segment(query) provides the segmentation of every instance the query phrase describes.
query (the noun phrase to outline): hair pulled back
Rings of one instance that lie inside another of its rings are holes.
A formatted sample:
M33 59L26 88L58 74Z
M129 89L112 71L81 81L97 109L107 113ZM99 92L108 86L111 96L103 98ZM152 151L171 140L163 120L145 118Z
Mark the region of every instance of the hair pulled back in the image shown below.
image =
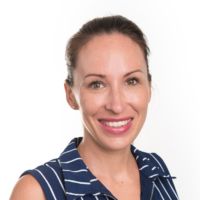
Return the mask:
M110 34L115 32L123 34L129 37L130 38L139 45L143 52L144 56L147 65L148 79L150 83L151 81L151 74L149 73L148 58L149 52L150 52L144 35L140 28L134 23L130 20L124 17L119 15L114 15L116 16L110 16L98 18L96 18L84 24L77 33L74 34L69 41L67 46L66 48L66 52L65 56L67 64L68 76L66 80L67 83L71 86L73 86L73 70L75 69L78 56L80 49L95 36L103 34Z

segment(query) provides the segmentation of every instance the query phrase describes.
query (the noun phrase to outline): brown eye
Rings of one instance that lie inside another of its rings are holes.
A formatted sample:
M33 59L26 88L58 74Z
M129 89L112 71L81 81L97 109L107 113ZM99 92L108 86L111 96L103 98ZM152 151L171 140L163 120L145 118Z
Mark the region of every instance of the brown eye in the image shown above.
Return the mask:
M127 80L127 84L130 85L136 85L138 83L138 79L136 78L130 78Z
M89 86L90 88L95 89L99 89L104 87L104 86L103 82L99 81L95 81L89 84Z

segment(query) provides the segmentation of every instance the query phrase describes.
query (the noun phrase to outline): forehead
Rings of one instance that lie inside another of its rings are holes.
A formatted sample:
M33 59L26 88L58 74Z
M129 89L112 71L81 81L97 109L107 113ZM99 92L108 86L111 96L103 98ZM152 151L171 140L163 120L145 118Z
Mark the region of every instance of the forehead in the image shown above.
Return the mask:
M112 33L110 34L102 34L94 37L80 49L77 59L76 71L81 71L79 72L85 73L89 71L91 72L95 70L106 72L110 69L113 70L113 67L119 67L124 70L123 66L126 68L142 67L146 66L146 64L143 52L140 46L134 41L129 37L123 34L119 33Z

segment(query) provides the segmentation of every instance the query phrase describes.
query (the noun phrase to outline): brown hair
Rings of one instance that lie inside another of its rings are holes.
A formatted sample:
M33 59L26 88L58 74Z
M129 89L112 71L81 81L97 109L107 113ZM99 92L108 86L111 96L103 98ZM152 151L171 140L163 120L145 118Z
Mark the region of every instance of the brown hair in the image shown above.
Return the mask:
M151 75L149 72L148 59L148 55L150 51L148 46L144 35L140 28L134 23L128 19L122 16L118 15L114 16L110 16L106 17L96 18L90 21L83 25L77 33L72 36L68 43L66 50L66 55L65 53L66 59L68 72L68 76L66 80L67 83L71 86L73 86L73 69L75 68L78 55L79 52L82 47L93 37L104 33L109 34L114 32L118 32L123 34L129 37L140 46L144 54L145 60L147 65L148 79L151 83Z

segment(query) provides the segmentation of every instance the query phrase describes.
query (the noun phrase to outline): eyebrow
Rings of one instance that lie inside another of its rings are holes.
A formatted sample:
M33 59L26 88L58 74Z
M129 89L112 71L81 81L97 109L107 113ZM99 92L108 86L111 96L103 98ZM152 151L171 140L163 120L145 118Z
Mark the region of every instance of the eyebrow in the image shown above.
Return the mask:
M125 74L124 77L126 77L133 73L139 73L137 72L144 73L143 70L139 69L137 69L132 71L131 71Z
M92 73L91 74L87 74L84 78L84 79L91 76L96 76L101 78L105 78L106 76L102 74L98 74Z
M84 79L91 76L96 76L101 78L105 78L107 76L103 74L101 74L92 73L90 74L85 75ZM124 77L126 77L133 73L138 73L138 72L142 73L144 72L140 69L136 69L136 70L131 71L125 74Z

